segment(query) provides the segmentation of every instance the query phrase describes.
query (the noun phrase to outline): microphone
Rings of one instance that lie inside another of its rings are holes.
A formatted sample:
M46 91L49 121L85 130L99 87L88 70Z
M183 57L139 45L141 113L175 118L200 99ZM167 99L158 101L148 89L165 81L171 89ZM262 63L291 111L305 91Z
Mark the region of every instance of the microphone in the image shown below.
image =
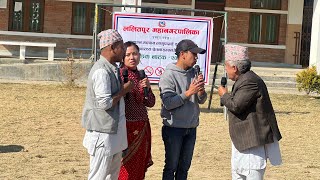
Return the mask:
M127 83L129 81L128 78L128 70L127 69L123 69L122 72L123 77L124 79L124 83ZM126 96L127 100L129 97L129 93L127 93Z
M127 69L123 69L122 72L122 74L124 78L124 83L127 83L128 81L128 70Z
M221 85L222 87L226 87L227 82L227 78L226 77L222 77L221 80ZM220 106L224 106L223 105L220 101Z
M146 75L144 70L140 70L139 72L140 80L144 79L145 77L146 79ZM144 94L144 98L147 99L148 99L148 88L147 87L143 87Z
M195 78L199 78L198 77L200 73L200 69L199 65L195 65L194 67L195 71Z

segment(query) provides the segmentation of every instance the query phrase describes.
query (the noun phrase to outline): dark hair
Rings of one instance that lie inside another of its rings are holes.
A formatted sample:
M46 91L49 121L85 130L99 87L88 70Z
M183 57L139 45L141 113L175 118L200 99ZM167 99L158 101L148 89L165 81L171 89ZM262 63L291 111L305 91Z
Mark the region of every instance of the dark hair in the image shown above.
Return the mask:
M139 53L140 50L138 46L135 42L129 41L125 42L124 45L125 51L126 51L128 47L133 46L138 50ZM123 62L120 62L120 66L121 68L125 65L124 64ZM123 60L124 60L125 56L124 54Z
M128 47L133 46L138 50L139 53L140 50L137 44L131 41L128 41L124 43L125 51Z

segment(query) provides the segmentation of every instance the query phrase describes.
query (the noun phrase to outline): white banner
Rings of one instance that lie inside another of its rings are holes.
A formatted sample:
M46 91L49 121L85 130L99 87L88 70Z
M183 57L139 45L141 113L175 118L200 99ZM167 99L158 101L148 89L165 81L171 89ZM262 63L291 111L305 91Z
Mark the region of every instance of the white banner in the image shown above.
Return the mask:
M209 84L209 77L211 57L211 52L213 25L213 19L209 17L180 16L176 15L168 15L150 14L134 13L130 14L126 13L114 13L113 20L113 28L117 30L122 35L124 42L129 41L133 41L139 46L141 55L141 62L138 66L139 69L144 69L151 82L158 82L161 75L164 71L168 63L176 62L177 58L175 54L175 49L178 42L184 39L189 39L195 42L199 47L207 50L206 54L199 54L197 63L200 67L200 69L204 75L205 83Z

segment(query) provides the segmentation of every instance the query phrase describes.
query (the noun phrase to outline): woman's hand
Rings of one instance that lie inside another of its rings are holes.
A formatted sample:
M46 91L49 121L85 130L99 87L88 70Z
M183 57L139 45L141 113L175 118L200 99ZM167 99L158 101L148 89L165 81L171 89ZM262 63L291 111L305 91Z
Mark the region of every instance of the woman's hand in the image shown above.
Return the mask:
M150 83L147 77L141 80L140 79L140 83L139 81L141 87L144 87L151 88Z

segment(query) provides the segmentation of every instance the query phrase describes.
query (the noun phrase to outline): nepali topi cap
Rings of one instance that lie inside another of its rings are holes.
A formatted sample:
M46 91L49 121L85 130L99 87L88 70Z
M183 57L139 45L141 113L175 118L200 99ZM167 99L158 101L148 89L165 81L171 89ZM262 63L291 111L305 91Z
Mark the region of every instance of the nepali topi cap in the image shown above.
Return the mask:
M109 30L105 30L99 33L97 36L100 40L100 49L102 49L106 47L115 43L123 40L121 36L118 31L117 31L113 29L107 29Z
M225 61L234 61L249 60L248 53L248 47L246 47L238 45L231 44L227 44L223 47L225 47Z

